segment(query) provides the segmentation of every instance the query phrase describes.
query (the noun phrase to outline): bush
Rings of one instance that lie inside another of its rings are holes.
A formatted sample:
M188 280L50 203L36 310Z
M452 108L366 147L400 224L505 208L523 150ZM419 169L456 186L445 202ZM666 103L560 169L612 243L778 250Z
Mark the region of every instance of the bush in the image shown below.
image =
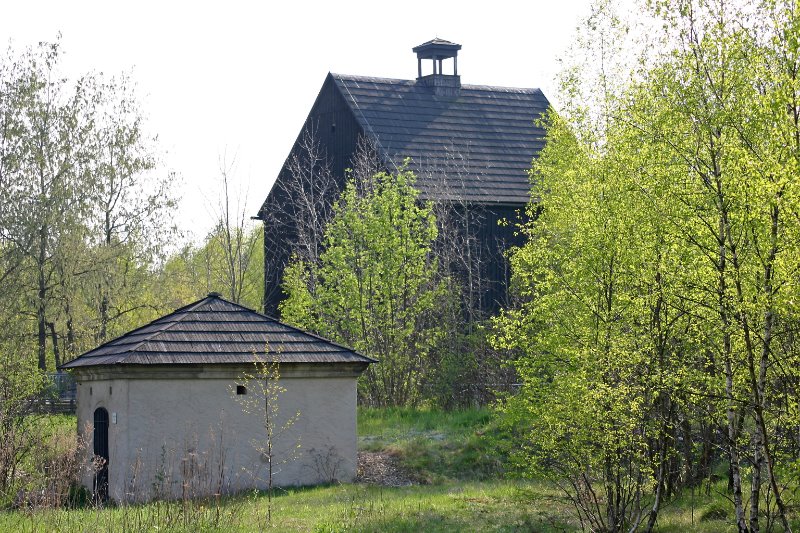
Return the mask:
M27 460L21 473L13 482L14 491L13 506L19 508L60 508L84 505L90 497L80 484L82 470L88 467L84 462L87 446L86 440L76 435L74 428L64 428L52 417L45 418L28 418L26 435L31 442L38 442L37 452Z
M700 522L722 520L727 520L729 516L729 506L722 503L715 502L703 509L700 515Z

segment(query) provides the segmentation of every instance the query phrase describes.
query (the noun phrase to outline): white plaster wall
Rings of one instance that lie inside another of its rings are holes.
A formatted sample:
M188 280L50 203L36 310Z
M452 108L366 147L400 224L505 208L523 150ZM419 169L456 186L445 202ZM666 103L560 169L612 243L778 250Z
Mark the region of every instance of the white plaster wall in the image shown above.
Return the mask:
M212 377L216 374L199 371L195 376L172 378L166 372L154 379L99 379L78 373L78 423L91 422L96 407L106 407L112 419L109 428L109 495L116 500L143 500L155 497L195 497L220 492L235 492L254 487L267 488L269 462L253 443L266 446L262 403L257 413L246 413L235 393L236 376ZM321 482L353 480L356 470L356 376L336 377L293 376L286 371L278 383L287 390L278 397L280 427L287 418L299 413L295 423L274 439L273 482L276 486L317 484ZM251 382L248 386L248 398L260 387ZM91 475L83 480L91 488ZM114 425L113 412L118 416ZM114 393L108 395L109 385Z

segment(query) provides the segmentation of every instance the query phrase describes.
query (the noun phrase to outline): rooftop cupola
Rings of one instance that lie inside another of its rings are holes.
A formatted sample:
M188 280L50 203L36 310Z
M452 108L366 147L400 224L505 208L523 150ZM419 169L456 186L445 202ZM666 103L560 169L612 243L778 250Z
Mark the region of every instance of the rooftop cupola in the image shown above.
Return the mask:
M443 39L436 38L411 49L418 57L418 73L417 82L433 89L436 96L458 96L460 92L460 78L457 72L457 55L462 46ZM443 61L452 58L453 62L453 75L447 75L443 74ZM433 68L433 73L423 76L422 60L432 60Z

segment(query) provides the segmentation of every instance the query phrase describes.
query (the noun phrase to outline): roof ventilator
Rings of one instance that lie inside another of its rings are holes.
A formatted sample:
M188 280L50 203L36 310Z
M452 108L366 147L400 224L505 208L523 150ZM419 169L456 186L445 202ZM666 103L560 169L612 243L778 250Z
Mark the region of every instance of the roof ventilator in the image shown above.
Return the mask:
M459 97L461 87L460 78L457 72L457 55L462 46L442 39L436 38L411 49L417 55L418 63L418 72L417 83L432 88L435 95L446 97ZM422 76L422 59L431 59L433 64L433 74ZM453 58L453 75L443 75L443 60Z

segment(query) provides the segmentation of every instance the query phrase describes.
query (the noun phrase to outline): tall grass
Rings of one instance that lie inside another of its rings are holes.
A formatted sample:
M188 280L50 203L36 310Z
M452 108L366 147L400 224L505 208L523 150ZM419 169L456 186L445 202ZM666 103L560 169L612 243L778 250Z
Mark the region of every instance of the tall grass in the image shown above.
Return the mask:
M393 488L349 484L279 490L274 502L275 520L267 527L264 517L266 498L265 493L253 493L220 499L218 508L214 502L196 501L191 509L186 509L182 502L162 502L103 509L51 510L0 512L0 531L28 532L51 531L67 532L98 531L142 532L147 531L224 531L251 532L266 530L280 532L300 531L331 532L356 531L373 532L532 532L579 532L579 525L570 518L568 505L555 490L543 482L488 480ZM714 533L736 530L729 515L719 510L727 507L722 483L709 495L694 494L693 504L682 497L664 508L656 528L659 533L699 532Z
M502 438L504 430L497 425L491 412L486 409L476 409L456 411L420 410L404 408L374 409L364 408L358 411L359 448L366 451L382 451L393 455L411 476L424 483L441 483L454 480L482 480L500 477L505 471L508 440Z
M380 437L387 440L395 440L425 433L429 434L433 433L451 436L472 432L490 423L492 419L492 412L487 409L460 410L447 412L433 409L389 408L363 408L358 409L358 436Z
M47 531L72 532L85 531L171 531L178 532L201 531L224 531L251 532L268 530L278 532L301 531L333 532L350 531L401 532L472 531L535 531L550 532L570 530L572 525L561 520L558 513L549 514L544 502L530 502L529 495L542 489L537 484L493 481L431 486L418 486L393 489L349 484L309 488L293 488L279 491L274 502L275 520L268 526L263 519L266 500L265 493L247 494L221 500L219 510L221 518L217 521L215 507L196 507L193 515L183 516L180 502L162 502L105 509L43 510L29 513L11 512L0 513L0 531L30 532Z

